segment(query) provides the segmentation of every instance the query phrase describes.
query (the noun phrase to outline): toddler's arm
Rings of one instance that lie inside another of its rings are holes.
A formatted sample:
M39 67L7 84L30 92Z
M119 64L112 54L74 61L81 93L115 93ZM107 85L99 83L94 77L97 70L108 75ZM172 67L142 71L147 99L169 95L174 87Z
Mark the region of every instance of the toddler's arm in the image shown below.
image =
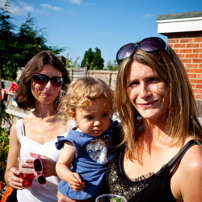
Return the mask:
M71 164L74 158L76 151L76 149L71 142L66 141L60 152L58 160L56 164L56 171L59 177L64 181L68 183L70 188L75 191L81 191L85 185L85 183L81 181L81 179L78 173L74 173L70 170L71 168Z

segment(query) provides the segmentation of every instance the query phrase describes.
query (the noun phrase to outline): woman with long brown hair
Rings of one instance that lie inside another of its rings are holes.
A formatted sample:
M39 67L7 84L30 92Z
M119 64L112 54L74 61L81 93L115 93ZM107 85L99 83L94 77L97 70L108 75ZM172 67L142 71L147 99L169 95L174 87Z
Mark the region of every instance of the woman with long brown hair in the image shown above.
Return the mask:
M153 201L157 202L176 201L181 202L202 201L202 149L200 144L202 137L202 128L198 119L199 116L192 89L184 67L180 60L173 50L160 38L154 37L150 37L136 43L127 44L119 49L117 53L117 61L119 65L115 95L115 109L118 113L123 129L123 140L117 154L110 164L105 177L105 193L110 193L122 195L126 197L127 201L142 202Z
M70 82L67 70L58 58L53 54L48 51L42 51L33 57L26 65L18 82L18 87L16 93L16 101L19 107L23 109L28 109L32 111L24 118L19 120L12 125L10 135L9 151L8 156L7 166L5 174L5 180L7 184L17 190L17 198L19 202L25 201L34 202L40 201L57 202L57 187L59 180L55 170L55 166L60 152L55 148L56 137L60 135L66 136L68 131L72 128L73 123L70 121L64 123L58 115L57 110L60 97L65 88ZM31 188L27 189L22 189L22 180L19 176L18 161L18 157L24 155L30 155L33 157L40 155L43 166L43 174L47 180L42 183L43 185L37 183L38 178L34 178Z

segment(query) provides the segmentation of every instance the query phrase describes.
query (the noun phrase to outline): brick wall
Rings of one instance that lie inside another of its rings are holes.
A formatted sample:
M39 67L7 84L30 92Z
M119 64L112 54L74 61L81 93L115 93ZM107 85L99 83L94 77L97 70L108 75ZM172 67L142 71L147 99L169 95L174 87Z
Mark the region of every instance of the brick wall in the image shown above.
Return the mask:
M168 36L168 40L167 42L170 47L173 48L183 63L187 72L189 78L195 95L196 100L202 100L202 31L198 32L192 32L174 33L170 33L166 36Z

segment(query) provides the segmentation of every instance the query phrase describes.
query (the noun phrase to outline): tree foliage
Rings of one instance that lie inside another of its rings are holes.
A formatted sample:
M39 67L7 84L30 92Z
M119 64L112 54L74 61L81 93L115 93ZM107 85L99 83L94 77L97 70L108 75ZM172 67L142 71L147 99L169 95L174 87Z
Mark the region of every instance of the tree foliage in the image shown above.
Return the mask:
M68 52L67 55L65 66L66 68L70 67L68 68L76 68L80 67L80 63L79 65L78 61L80 57L78 56L74 62L73 60L70 56Z
M116 61L114 59L113 63L110 61L108 61L107 66L107 70L118 70L118 65Z
M9 6L9 1L7 1L4 7L0 9L0 66L2 70L1 73L2 78L8 80L15 80L16 76L16 73L19 68L24 67L31 58L38 53L43 50L48 50L56 54L57 54L64 50L64 48L58 48L46 45L47 41L45 37L45 32L41 29L39 29L36 25L35 19L28 13L27 17L24 22L19 29L11 22L12 18L8 10Z
M103 69L104 65L104 60L101 56L101 52L99 48L98 49L96 46L95 51L94 53L90 47L85 53L83 59L81 63L81 66L84 67L85 65L89 65L91 70L98 70Z

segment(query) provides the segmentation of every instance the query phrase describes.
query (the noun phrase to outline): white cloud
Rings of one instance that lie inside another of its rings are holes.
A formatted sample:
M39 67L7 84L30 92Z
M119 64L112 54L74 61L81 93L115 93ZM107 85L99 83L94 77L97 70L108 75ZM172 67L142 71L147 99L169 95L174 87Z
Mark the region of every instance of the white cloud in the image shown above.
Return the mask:
M26 3L22 2L23 1L18 0L16 5L14 2L10 1L9 0L8 8L9 12L10 12L15 15L23 15L34 10L34 8ZM6 1L7 0L0 0L0 7L3 7L5 5Z
M34 10L34 8L26 3L19 0L18 3L22 6L22 10L23 9L26 11L30 12Z
M154 17L154 15L152 14L146 14L142 17L147 18Z
M47 15L47 11L41 10L37 8L36 9L27 3L22 0L18 0L14 2L10 0L9 2L9 6L8 9L12 14L17 15L25 15L28 13L26 12L31 12L35 11L39 13L44 13L44 11ZM63 10L63 8L56 7L49 4L41 4L39 5L43 8L49 8L47 9L58 11ZM0 7L4 7L4 6L6 2L6 0L0 0Z
M6 0L0 0L0 7L4 7L4 6L6 2Z
M82 2L82 0L71 0L69 1L73 4L81 4Z
M52 6L49 4L40 4L41 7L46 8L53 10L58 10L56 11L63 10L63 9L58 7Z

